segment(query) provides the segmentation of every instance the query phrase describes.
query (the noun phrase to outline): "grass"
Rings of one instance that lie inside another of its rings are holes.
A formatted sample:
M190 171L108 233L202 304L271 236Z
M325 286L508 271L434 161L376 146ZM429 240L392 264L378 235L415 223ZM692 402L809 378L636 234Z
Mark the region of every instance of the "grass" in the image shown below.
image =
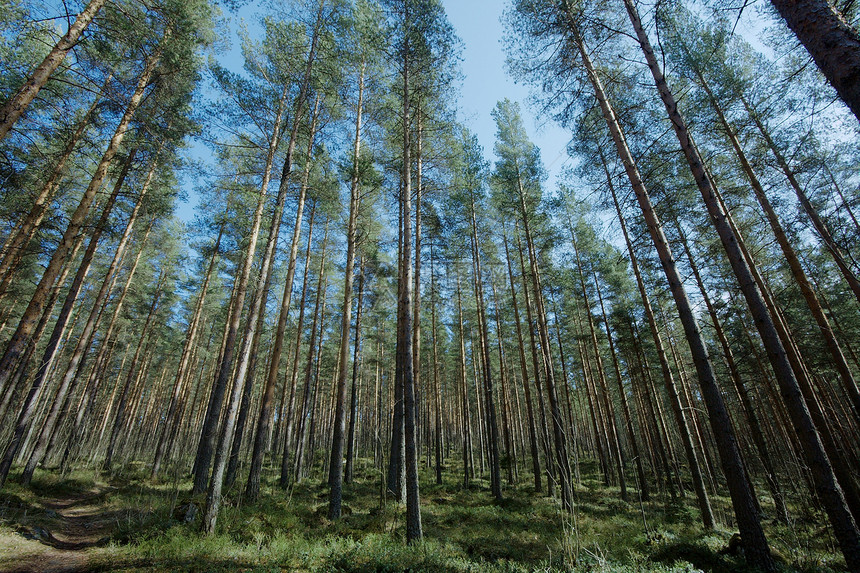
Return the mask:
M505 501L495 504L486 481L476 479L468 490L463 488L456 465L446 469L443 485L434 485L432 473L421 468L422 517L425 541L409 547L404 542L404 507L380 498L380 473L362 458L356 465L356 482L345 487L343 517L334 523L327 520L328 488L319 478L307 479L286 491L277 487L273 469L268 472L257 502L243 504L241 483L227 492L216 535L202 535L198 523L183 522L184 508L190 501L202 505L202 501L187 498L190 482L176 479L150 483L145 467L132 465L109 477L80 471L65 478L40 470L29 489L11 481L0 497L0 533L9 536L29 516L41 513L44 498L79 497L99 492L97 503L117 520L108 546L88 550L87 566L93 570L150 571L259 571L454 572L595 571L612 572L655 571L705 571L715 573L745 571L742 557L728 550L733 531L728 525L706 533L700 528L694 499L657 499L641 504L621 501L617 488L604 486L592 465L583 463L575 514L563 513L555 500L535 493L527 484L505 487ZM816 573L845 570L820 513L795 507L796 520L789 525L766 521L766 531L782 570ZM711 502L724 524L731 519L729 500L715 495Z

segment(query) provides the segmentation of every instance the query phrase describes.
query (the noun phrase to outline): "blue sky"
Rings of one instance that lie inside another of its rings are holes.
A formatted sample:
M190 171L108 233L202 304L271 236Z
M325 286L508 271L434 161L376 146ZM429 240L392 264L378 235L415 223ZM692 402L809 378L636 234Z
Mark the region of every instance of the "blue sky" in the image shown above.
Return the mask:
M506 98L520 103L526 127L530 138L541 150L544 163L550 174L549 184L554 185L560 170L567 160L566 145L570 138L569 134L550 120L537 118L527 103L529 88L521 84L516 84L506 71L502 39L504 33L500 18L504 10L509 7L509 2L496 0L443 0L448 17L456 32L463 42L463 60L461 66L464 77L460 99L461 119L478 137L488 160L495 161L493 150L496 128L490 113L497 101Z
M509 5L508 1L490 0L442 0L450 22L463 43L461 69L463 77L459 100L459 119L476 134L484 150L485 157L492 162L496 161L493 151L496 128L490 113L499 100L506 98L520 103L525 125L531 139L541 150L544 164L550 175L548 184L554 186L561 170L569 162L565 149L570 135L550 120L537 117L528 104L529 88L515 82L506 72L504 51L502 46L503 28L500 19L503 12ZM236 71L241 71L242 63L236 31L242 18L252 31L259 17L256 2L252 2L231 18L232 38L230 52L218 56L221 64ZM193 219L196 197L190 190L195 182L189 180L185 186L189 191L189 199L178 206L177 215L187 223ZM192 157L204 159L210 153L202 144L194 143L191 153Z

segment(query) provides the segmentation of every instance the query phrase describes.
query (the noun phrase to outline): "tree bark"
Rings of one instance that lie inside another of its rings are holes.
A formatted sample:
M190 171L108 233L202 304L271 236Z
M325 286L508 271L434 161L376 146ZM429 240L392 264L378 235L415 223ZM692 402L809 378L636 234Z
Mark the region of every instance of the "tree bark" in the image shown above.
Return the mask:
M317 339L322 340L322 332L318 332L317 327L320 323L320 331L322 330L325 301L325 258L329 223L327 219L325 226L317 287L317 294L306 363L305 378L305 393L304 406L299 413L301 417L297 434L294 478L296 482L301 481L305 454L305 437L308 432L311 436L311 442L315 429L317 390L319 383L319 375L314 379L314 357L317 350ZM286 487L288 483L288 474L285 470L288 460L286 448L282 462L281 487ZM310 412L310 432L306 431L306 417ZM309 392L312 398L310 408L306 409ZM311 380L315 381L311 392Z
M530 390L528 382L528 373L518 304L507 237L507 233L503 230L503 241L513 304L514 316L518 342L519 359L521 367L521 376L525 395L527 415L529 430L529 440L535 491L541 493L541 475L539 451L537 440L537 434Z
M346 423L346 398L349 363L349 337L351 326L351 319L355 265L355 255L357 239L357 221L360 204L360 177L358 161L360 156L361 130L364 84L364 66L363 63L358 84L358 98L353 149L349 212L346 234L347 246L344 288L344 295L339 353L339 369L337 373L336 404L329 473L330 497L329 501L328 518L333 521L339 519L341 512L343 477L343 463Z
M167 409L163 426L159 436L151 472L150 479L154 480L158 474L165 456L170 450L175 437L181 395L186 386L185 382L190 369L190 363L197 337L209 285L220 250L220 246L226 223L222 222L214 244L212 254L203 279L188 328L174 383L174 391Z
M749 181L759 204L763 210L766 217L789 266L791 272L815 320L836 369L839 374L841 383L853 407L855 420L860 420L860 392L837 339L823 310L816 294L767 196L723 111L702 74L697 69L696 73L718 117Z
M344 482L349 483L353 482L354 466L357 446L356 441L356 431L358 412L358 385L362 379L360 374L362 362L361 353L362 336L361 325L363 314L363 303L365 283L365 262L362 256L360 263L355 334L353 352L352 374L349 424L347 436L347 449L344 473Z
M595 70L583 41L573 26L571 31L608 128L637 200L681 318L684 323L686 336L692 352L697 358L697 369L701 368L700 378L711 384L714 379L707 351L688 297L660 221L654 209L613 108L607 98L600 79ZM637 283L657 350L663 376L675 417L678 424L691 472L703 523L706 529L714 528L714 519L699 465L694 451L686 418L683 412L657 325L635 258L632 246L625 232L628 249L637 279ZM623 219L614 189L610 187L619 217Z
M840 15L827 0L771 0L771 2L812 57L818 67L856 118L860 121L860 39L856 29L851 27Z
M764 140L776 159L779 166L795 193L800 203L837 265L856 298L860 303L860 281L849 266L840 248L823 220L822 220L795 176L786 159L772 138L758 114L742 95L741 99L750 117L756 125Z
M15 228L7 238L0 253L0 300L4 296L26 247L32 239L43 219L49 204L59 186L60 179L67 162L86 130L91 124L91 120L98 105L102 99L97 96L84 115L79 121L76 129L67 142L49 177L42 186L35 198L29 212L17 223ZM110 81L109 77L103 85L102 92L106 91Z
M106 2L106 0L91 0L85 8L76 18L65 35L61 38L27 80L18 90L0 109L0 142L4 139L17 121L53 73L63 61L68 53L77 43L81 35L92 21Z
M258 239L276 150L278 146L281 124L287 93L286 87L281 96L267 153L259 195L248 237L248 245L242 266L238 269L234 285L234 294L225 332L224 341L218 366L202 427L193 470L194 478L192 496L206 491L209 478L209 470L217 437L218 425L223 401L231 374L238 333ZM299 121L294 116L293 121Z
M128 130L137 109L142 101L146 87L160 60L162 49L161 44L147 59L145 66L138 79L135 91L131 97L93 176L78 205L71 216L66 229L59 243L55 249L34 293L0 361L0 390L4 390L14 369L14 365L25 349L43 311L48 293L66 262L75 239L85 221L87 213ZM9 471L0 461L0 486L1 488Z
M406 543L419 542L423 536L421 520L418 475L418 454L416 440L416 430L415 383L413 367L412 315L413 307L412 284L413 279L412 254L412 232L411 223L412 201L410 124L411 111L410 98L410 54L409 37L406 33L404 40L402 77L403 95L401 119L402 131L401 219L402 223L400 286L398 300L398 316L396 368L400 375L403 391L403 428L405 447L403 464L405 469L406 525ZM411 23L408 7L403 18L407 26Z
M812 470L818 493L824 505L849 568L860 569L860 532L846 504L844 497L810 414L774 324L739 246L741 239L731 229L725 212L717 199L715 188L679 111L674 97L667 84L632 1L625 0L625 6L678 140L730 262L758 329L794 425L806 453L806 459ZM748 561L769 571L774 567L752 498L751 489L745 478L730 423L717 386L703 383L703 391L737 516L744 540Z
M490 472L491 492L497 503L502 500L499 451L499 435L493 393L493 387L490 356L488 327L485 308L485 298L483 286L483 272L481 264L480 247L478 240L477 220L475 206L474 189L469 189L470 205L471 245L475 296L478 324L478 332L484 387L484 415L488 447Z
M102 467L103 471L110 472L112 468L113 456L121 430L126 421L124 416L130 393L137 374L137 364L140 359L142 350L163 294L164 284L168 276L167 269L163 269L156 285L156 290L149 308L145 322L140 332L134 355L128 368L126 379L113 417L114 423Z
M123 306L155 220L153 217L148 225L146 230L139 242L140 246L126 277L123 287L115 304L112 314L95 359L84 390L84 396L85 406L77 412L69 438L67 439L61 463L61 471L65 472L73 455L73 447L79 451L84 431L84 423L90 416L95 406L103 374L103 367L108 362L109 350L114 345L113 334Z
M142 201L148 191L158 165L157 156L162 149L159 147L135 204L106 275L98 292L87 320L56 392L51 410L43 425L34 451L30 456L22 475L22 482L28 485L36 467L42 460L47 451L48 442L73 386L87 350L94 334L101 308L108 294L112 279L132 232L133 226L142 205ZM102 232L106 227L113 204L123 184L136 152L132 149L115 184L113 193L105 206L100 220L96 226L69 292L65 304L55 325L55 331L64 329L71 308L76 299L88 271ZM42 377L49 362L53 361L57 345L50 342L39 370Z
M275 387L280 370L280 361L289 313L296 262L300 238L302 221L307 192L320 104L318 97L312 115L305 164L297 202L296 219L293 232L283 295L274 339L272 343L271 356L262 398L258 420L248 479L245 491L246 497L252 501L256 499L259 493L262 466L266 443L271 423ZM298 134L298 125L294 124L291 136L291 145L288 150L289 171L285 163L278 197L286 191L291 173L291 157L294 141ZM282 208L277 211L278 222L279 226ZM277 232L272 228L277 242Z
M305 257L302 292L299 307L299 315L297 320L295 345L290 380L290 392L289 403L286 411L287 421L283 437L284 447L281 459L280 487L285 488L289 483L289 459L294 427L298 419L298 427L303 431L310 393L310 388L305 383L304 398L299 413L294 413L295 399L299 369L299 365L305 313L305 304L310 276L310 262L312 247L315 207L315 201L311 206L311 211L309 215L308 234L308 240ZM315 313L314 324L316 324L316 311Z

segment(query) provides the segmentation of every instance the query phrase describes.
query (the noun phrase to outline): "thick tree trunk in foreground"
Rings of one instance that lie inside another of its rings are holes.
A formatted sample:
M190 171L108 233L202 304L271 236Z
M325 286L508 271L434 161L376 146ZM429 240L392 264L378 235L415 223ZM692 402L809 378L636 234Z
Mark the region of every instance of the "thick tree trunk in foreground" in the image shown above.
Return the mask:
M771 2L812 57L818 67L843 101L860 121L860 39L856 30L846 23L827 0L771 0Z
M403 428L405 447L403 462L405 477L406 517L406 538L408 543L420 541L423 535L421 520L418 475L418 454L416 440L416 393L413 366L412 314L413 308L412 283L413 279L412 254L412 229L411 225L412 197L410 124L411 111L410 100L410 58L411 52L408 33L404 39L402 79L403 91L402 111L400 118L403 132L402 137L401 210L402 229L398 303L396 369L400 374L403 391ZM408 26L411 22L408 8L403 18Z

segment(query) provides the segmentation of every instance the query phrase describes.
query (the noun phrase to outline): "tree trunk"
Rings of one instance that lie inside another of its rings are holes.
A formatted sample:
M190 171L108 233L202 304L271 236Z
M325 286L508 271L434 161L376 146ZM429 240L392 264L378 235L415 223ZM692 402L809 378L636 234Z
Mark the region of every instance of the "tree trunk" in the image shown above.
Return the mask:
M133 117L142 100L150 79L160 60L162 47L159 47L147 60L145 67L138 79L135 91L131 97L93 176L78 205L71 216L68 225L47 266L14 334L8 344L0 363L0 391L4 390L13 371L14 365L25 349L43 311L48 293L66 262L75 239L84 223L90 207L124 138ZM4 464L0 463L0 488L5 481L8 471Z
M498 428L494 403L488 329L485 308L481 259L474 199L474 190L470 189L471 242L475 297L478 323L478 333L484 385L484 415L488 447L490 472L491 492L497 503L502 500L498 435Z
M223 400L232 371L232 366L240 323L261 225L276 150L278 146L281 124L287 93L286 87L281 95L267 154L258 200L253 217L243 264L238 270L234 285L234 294L225 332L224 341L219 363L203 422L193 470L194 476L192 495L197 495L206 491L209 478L209 471L216 439ZM292 121L299 121L296 116Z
M32 239L43 219L49 204L59 186L60 179L67 162L86 130L91 125L91 121L98 104L103 100L100 96L95 99L82 118L78 122L76 130L67 142L50 176L40 189L34 200L30 211L19 221L4 243L0 256L0 300L5 293L27 245ZM103 85L101 92L103 93L107 90L110 80L110 76Z
M684 323L686 336L697 363L701 384L715 384L706 348L688 297L666 237L626 141L624 134L594 68L583 41L573 27L571 31L616 148L636 197L668 282L680 316ZM706 529L714 528L714 518L704 485L699 464L694 451L686 418L683 412L657 325L635 258L634 252L625 228L622 224L638 286L657 351L665 384L682 439L691 472L703 523ZM619 217L623 219L614 188L610 187Z
M536 251L529 224L525 201L525 195L518 166L517 180L518 186L519 203L529 257L539 337L542 355L547 395L549 403L555 446L556 461L563 506L567 511L573 511L573 495L569 462L563 418L559 407L554 375L550 341Z
M288 262L288 268L275 335L271 349L271 356L258 419L248 479L245 491L246 497L252 501L256 499L259 493L262 466L266 443L271 423L275 388L280 370L280 361L289 313L296 262L300 238L302 221L312 160L313 147L316 133L320 102L318 96L312 115L306 158L297 204L296 217ZM294 147L294 139L298 134L298 124L294 124L291 136L291 145L288 151L289 168L285 165L278 197L287 190L292 168L291 151ZM283 209L277 211L278 227ZM277 232L272 228L277 242ZM276 220L273 216L273 226Z
M739 246L741 240L730 227L724 210L717 200L715 189L663 75L632 1L625 0L625 6L680 144L755 321L797 432L805 450L807 462L811 467L819 495L827 511L849 568L860 569L860 532L849 511L830 462L825 452L774 324ZM745 545L748 559L752 564L771 571L773 565L754 505L751 489L744 476L734 437L722 399L716 385L703 384L703 393L710 413L711 420L742 534L746 531Z
M71 25L65 35L61 38L27 80L18 90L0 109L0 141L2 141L57 68L63 61L68 53L77 43L81 35L104 5L107 0L91 0Z
M771 2L812 57L818 67L843 101L860 121L860 39L856 30L847 23L827 0L771 0Z
M130 237L135 222L158 165L157 156L153 161L140 192L110 266L94 301L91 311L56 392L52 408L43 426L34 451L29 458L22 476L22 483L28 484L36 467L42 460L47 450L48 442L66 402L68 394L73 391L73 385L93 336L101 308L108 294L111 281ZM55 331L64 329L71 307L78 295L90 265L102 232L106 228L111 210L134 158L135 150L132 149L117 180L112 194L102 213L101 220L97 223L88 247L82 259L76 276L68 293L66 301L55 326ZM57 346L49 341L40 370L42 378L49 362L53 361Z
M226 223L222 221L213 249L199 292L188 328L174 383L174 390L166 412L163 428L160 432L152 467L150 479L154 480L158 474L166 454L170 450L175 437L179 406L180 396L186 386L185 382L190 371L191 356L195 346L209 284L220 252L220 245Z
M412 314L413 309L412 282L412 234L411 223L412 201L410 124L410 48L407 34L403 51L403 67L402 71L403 95L401 120L403 133L402 150L401 200L402 238L401 266L399 280L397 345L396 368L400 375L403 392L403 428L405 447L404 451L406 512L406 540L410 544L421 540L422 536L418 474L418 454L416 442L416 431L415 384L413 367ZM408 8L403 17L408 26L410 19Z
M113 427L102 467L103 471L108 472L112 470L113 455L122 429L125 422L125 411L135 378L137 364L140 358L145 341L163 293L164 284L167 278L167 269L163 269L156 286L156 290L145 321L140 332L136 349L128 369L126 379L116 409Z
M155 219L152 218L140 241L140 247L126 277L124 285L120 293L101 343L99 350L93 363L93 367L84 390L84 398L86 405L77 412L71 433L67 440L61 464L61 469L64 473L73 453L72 448L79 449L84 430L84 421L89 418L95 406L102 378L102 368L108 361L109 350L112 346L112 337L124 303L145 247Z
M532 361L534 383L537 396L537 406L540 414L539 425L541 436L541 443L545 458L545 470L547 478L547 496L554 497L555 475L555 468L552 459L552 453L547 422L546 406L542 386L541 363L538 357L535 335L535 322L533 318L533 306L529 291L528 273L526 269L524 255L518 228L515 228L520 265L524 303L526 311L526 323L529 333L530 352Z
M439 378L439 369L437 317L436 310L437 306L434 257L433 250L433 243L431 243L430 261L431 265L431 330L433 349L433 387L435 415L435 432L434 439L435 469L436 485L442 485L442 436L443 432L442 413L442 391Z
M353 353L352 375L350 405L350 414L347 438L347 445L346 462L344 472L344 483L351 483L353 479L356 444L356 429L358 413L357 394L360 381L361 359L361 345L362 341L361 320L363 316L363 301L365 281L365 262L362 256L360 262L355 335Z
M609 350L612 357L615 374L617 379L622 412L624 419L629 441L633 451L639 484L641 501L648 501L649 497L647 483L644 470L642 463L642 458L634 429L626 392L623 383L614 341L610 330L608 317L604 305L603 298L597 284L597 278L595 273L595 286L602 315L609 345Z
M785 232L762 186L752 168L733 130L703 76L697 71L698 76L723 127L735 153L752 187L757 200L765 215L785 257L792 275L797 283L821 333L841 380L843 388L848 396L854 410L855 420L860 420L860 392L837 339L823 310L817 296L804 271L795 251L789 242Z
M541 474L539 452L537 441L537 434L530 390L528 382L528 373L521 324L514 279L507 238L507 234L503 229L503 241L513 304L514 316L518 342L518 347L522 381L525 395L529 432L529 440L535 491L541 493Z
M462 447L463 453L463 487L468 489L470 484L471 470L470 462L471 458L471 431L466 364L465 339L460 282L460 277L458 271L457 279L458 336L459 340L459 376L461 384L461 431L463 439Z
M676 223L682 244L695 279L707 308L722 348L726 362L729 368L730 375L736 390L746 419L751 431L751 436L765 471L765 477L776 507L778 518L784 522L788 522L788 513L783 492L780 486L770 453L764 441L764 434L750 396L744 384L715 308L707 291L692 254L686 237L680 224L676 219Z
M357 220L360 203L360 181L359 165L364 82L364 65L362 65L358 86L358 98L353 149L349 212L346 234L347 246L344 288L344 297L341 326L341 335L339 353L339 369L337 373L336 405L329 474L330 495L328 517L332 521L339 519L341 512L343 476L343 461L346 424L346 397L349 360L349 337L351 326L351 319L355 263Z
M207 492L206 509L203 526L207 534L214 534L218 512L220 508L224 476L231 446L235 435L237 410L240 404L242 382L249 373L251 353L258 326L258 320L265 304L266 287L273 267L275 253L283 211L292 171L292 163L298 132L298 126L304 101L303 95L309 83L316 33L316 29L302 91L299 95L294 110L293 125L271 224L261 265L257 288L246 323L242 345L233 377L233 386L227 405L213 465L212 475ZM310 128L311 140L315 131L319 102L317 97L317 104L312 115ZM272 364L277 360L273 355Z
M587 293L582 264L572 222L569 222L571 229L571 235L584 302L584 310L589 328L589 333L595 358L600 389L597 398L603 397L603 405L608 432L609 448L614 455L616 470L619 480L621 499L627 501L626 479L624 474L623 459L614 410L612 405L606 380L605 370L602 359L591 312L591 305ZM600 297L596 273L594 277L595 287ZM612 352L612 346L610 337L610 352Z
M305 257L302 292L299 307L299 314L296 329L296 336L290 380L290 393L289 402L286 412L287 420L283 438L284 445L281 460L280 486L284 488L289 484L289 457L293 434L293 429L298 418L299 427L303 428L307 412L310 389L305 385L303 402L298 414L294 413L302 338L305 312L305 305L310 275L310 260L312 249L312 243L314 223L314 218L316 203L311 204L311 211L309 215L308 234L308 240Z
M831 234L827 226L821 218L797 180L786 159L772 138L758 115L746 99L741 97L749 116L757 126L768 147L774 155L780 168L797 196L800 203L837 265L856 298L860 303L860 281L846 262L843 253Z
M317 294L306 363L305 378L305 396L302 408L299 413L301 417L297 431L294 479L297 483L302 477L302 471L305 455L305 437L308 433L313 436L315 428L317 393L317 389L319 382L319 376L314 377L314 359L317 348L317 339L322 340L322 327L324 323L325 289L325 260L328 230L328 219L325 226L317 286ZM282 462L281 487L286 487L288 483L288 473L285 468L288 461L287 453L288 449L286 447ZM310 412L310 432L306 431L307 426L306 419ZM311 386L312 378L314 382L313 390ZM308 407L309 395L310 399L310 406ZM320 327L318 332L318 323Z

